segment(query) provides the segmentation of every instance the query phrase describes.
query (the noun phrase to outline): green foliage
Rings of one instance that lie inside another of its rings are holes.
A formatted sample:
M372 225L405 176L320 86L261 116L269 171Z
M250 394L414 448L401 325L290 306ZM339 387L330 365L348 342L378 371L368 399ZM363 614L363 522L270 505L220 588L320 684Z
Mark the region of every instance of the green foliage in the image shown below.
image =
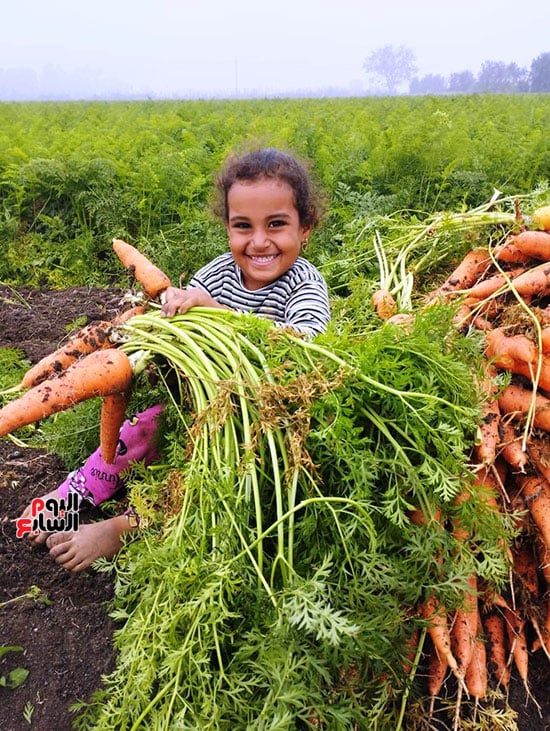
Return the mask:
M0 348L0 392L5 391L9 389L19 382L24 374L29 365L23 356L22 352L16 349L8 348ZM0 402L5 397L0 393Z
M140 541L128 542L115 566L118 666L78 721L79 728L109 728L293 729L320 716L333 729L370 728L395 731L408 681L401 669L405 640L422 621L411 615L411 606L433 591L449 609L458 605L471 570L496 589L507 577L508 566L503 541L510 527L478 497L459 516L472 531L474 549L465 550L442 521L418 528L409 521L408 510L418 506L427 514L456 514L452 499L472 482L466 457L475 437L479 415L478 397L471 381L479 358L479 343L454 331L449 309L437 305L419 313L409 331L387 325L359 338L356 331L325 334L311 343L260 319L226 311L196 308L169 321L153 312L135 318L125 328L129 339L121 346L128 354L145 349L156 363L165 362L181 385L180 396L160 395L167 408L165 462L147 473L137 470L131 480L130 497L146 518ZM380 682L381 675L391 678L391 687ZM436 552L443 556L441 564L431 558Z
M261 143L286 148L312 161L313 171L331 201L323 229L314 236L308 254L316 264L337 251L341 242L354 239L347 226L354 221L397 211L417 211L422 218L437 211L470 208L490 198L495 187L507 195L525 194L550 177L549 112L547 95L504 95L285 100L5 104L0 106L0 278L5 283L60 287L85 282L102 285L124 282L123 274L109 247L112 237L121 237L143 248L175 280L192 274L201 264L226 247L224 229L209 214L209 200L215 174L227 153Z

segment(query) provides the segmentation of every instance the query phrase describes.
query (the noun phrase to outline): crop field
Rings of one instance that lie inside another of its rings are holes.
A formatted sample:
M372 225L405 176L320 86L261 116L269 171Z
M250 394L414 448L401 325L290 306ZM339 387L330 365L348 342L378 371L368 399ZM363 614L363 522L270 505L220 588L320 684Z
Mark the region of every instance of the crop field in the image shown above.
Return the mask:
M139 540L127 540L115 560L100 559L82 579L55 566L41 573L50 555L32 550L5 527L1 555L37 571L24 585L13 569L0 597L0 700L11 699L0 713L0 727L68 730L335 731L544 731L549 728L550 628L550 513L550 276L550 220L550 96L528 94L295 100L39 103L0 105L0 494L3 524L13 523L26 500L54 487L61 472L75 469L98 445L101 397L84 397L35 421L24 415L34 396L47 402L62 366L51 366L43 383L26 384L29 367L90 323L108 324L107 356L133 360L129 414L163 402L163 436L157 463L131 467L120 503L133 505L140 516ZM325 215L306 252L328 283L333 318L327 332L311 340L256 317L199 306L172 318L161 317L158 295L148 295L113 251L113 238L131 243L181 287L199 267L227 249L227 232L210 210L215 175L228 154L260 146L283 147L307 162L323 196ZM41 627L37 640L53 636L60 608L85 603L86 593L111 599L78 636L80 649L67 651L74 638L68 629L62 648L52 648L51 666L71 668L64 707L46 688L25 627ZM75 686L74 656L94 643L94 620L102 632L105 664L89 649L90 684ZM144 310L121 324L114 320L127 305L125 293L140 298ZM395 319L375 308L373 296L383 289L392 295ZM35 481L24 454L49 460ZM95 511L112 516L115 500ZM86 373L86 357L73 363Z

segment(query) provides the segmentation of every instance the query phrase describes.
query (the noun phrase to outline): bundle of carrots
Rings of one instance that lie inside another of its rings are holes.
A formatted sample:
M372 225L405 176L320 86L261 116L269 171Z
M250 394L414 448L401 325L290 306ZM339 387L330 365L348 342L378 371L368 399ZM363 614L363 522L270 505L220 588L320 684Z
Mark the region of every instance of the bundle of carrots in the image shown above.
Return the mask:
M531 652L543 652L550 661L550 205L533 214L531 228L526 228L523 216L518 216L518 229L497 246L469 251L444 283L428 294L427 304L440 300L457 306L456 325L463 331L479 331L484 341L484 411L479 438L472 455L474 479L470 489L482 489L489 506L494 510L505 511L515 520L517 535L510 546L511 578L508 590L499 596L486 596L473 575L461 609L450 614L429 599L418 611L428 620L427 628L432 641L428 687L433 700L440 693L447 670L452 670L463 688L477 701L486 697L489 681L506 690L513 665L528 692L528 668ZM462 532L461 525L453 525L453 531ZM456 502L469 498L466 491Z
M148 304L139 304L123 311L111 321L95 322L80 329L65 343L52 353L47 355L29 369L18 386L10 390L17 391L24 390L23 394L0 409L0 438L22 427L36 422L91 398L103 397L100 420L100 446L104 461L110 464L114 461L120 428L124 420L131 391L133 373L132 364L126 354L116 348L115 328L134 316L145 312ZM112 243L115 252L132 278L140 284L146 296L151 300L159 297L170 284L169 278L133 246L116 238Z

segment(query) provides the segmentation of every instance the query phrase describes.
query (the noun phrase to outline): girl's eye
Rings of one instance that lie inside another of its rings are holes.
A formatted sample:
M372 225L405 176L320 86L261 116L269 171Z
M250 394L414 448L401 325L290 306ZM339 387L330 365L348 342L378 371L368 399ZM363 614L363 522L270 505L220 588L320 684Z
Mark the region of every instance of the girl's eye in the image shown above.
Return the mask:
M271 221L269 225L272 227L277 227L284 226L286 222L282 220L273 220L275 221Z
M249 224L248 223L243 221L244 222L237 222L233 224L233 227L239 229L244 229L249 228Z

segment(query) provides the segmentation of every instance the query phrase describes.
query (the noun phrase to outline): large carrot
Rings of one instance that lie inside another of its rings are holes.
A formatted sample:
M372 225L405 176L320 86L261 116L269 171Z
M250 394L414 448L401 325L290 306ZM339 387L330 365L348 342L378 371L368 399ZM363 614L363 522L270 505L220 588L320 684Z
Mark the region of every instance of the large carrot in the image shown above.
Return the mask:
M529 296L540 296L550 294L550 262L545 262L532 268L512 279L511 283L515 290L524 297Z
M428 633L432 641L435 651L440 659L444 661L458 679L462 682L463 676L463 670L459 668L458 663L451 649L451 641L449 627L445 608L440 605L436 598L432 595L427 598L425 602L421 604L419 608L421 616L426 620Z
M494 256L498 261L516 265L532 263L532 258L518 249L514 244L508 240L493 249Z
M491 265L491 259L487 248L480 248L469 251L443 284L429 294L427 299L431 301L454 291L469 289Z
M473 647L471 659L465 674L465 683L469 694L477 700L482 699L486 696L487 688L487 666L485 642L482 638L481 622L478 619L478 624L473 642Z
M525 271L525 267L518 267L505 274L500 272L492 275L475 283L468 291L468 296L480 300L484 300L492 295L505 285L511 279L518 276Z
M451 647L453 654L462 669L467 669L472 659L477 632L479 615L478 611L477 594L477 577L473 574L468 580L469 587L464 596L464 606L457 609L450 631L451 643Z
M520 544L515 544L512 548L513 566L513 570L521 585L530 596L536 598L539 594L539 582L536 561L531 546L524 542Z
M499 405L502 413L510 414L512 418L520 420L526 417L530 409L533 400L535 408L533 418L534 425L544 430L550 431L550 399L526 387L519 384L511 384L504 388L498 399Z
M121 351L114 348L93 352L72 364L69 368L57 377L49 379L23 393L20 397L6 404L0 411L0 436L4 436L23 426L33 423L88 399L129 390L132 379L132 370L130 361L127 355Z
M483 617L482 621L488 645L487 649L488 661L488 668L498 684L508 689L510 678L510 669L507 658L505 620L499 611L494 611Z
M101 456L106 463L112 464L115 460L120 430L124 421L125 416L129 401L130 393L129 389L126 391L122 391L107 395L103 397L100 419L100 442Z
M61 347L44 357L31 367L24 375L20 385L24 388L29 388L35 386L54 375L62 372L78 359L94 351L105 348L114 347L109 338L111 327L111 323L107 321L98 321L87 325L79 330Z
M503 327L496 327L485 335L485 353L489 359L506 356L513 361L522 361L525 363L535 363L538 357L538 353L537 348L534 342L524 334L507 335Z
M537 359L531 362L527 362L523 360L516 360L510 355L504 353L495 355L491 360L492 365L499 369L507 371L514 374L523 376L534 384L536 383L537 387L545 391L550 391L550 357L547 355L540 356L540 360Z
M147 308L143 305L136 305L116 315L112 321L96 321L85 326L70 336L66 343L51 353L45 356L30 368L24 375L20 384L20 388L30 388L53 376L62 372L78 359L96 350L113 347L115 346L111 338L114 326L124 323L132 317L138 314L143 314Z
M171 285L170 279L155 265L144 255L131 245L124 241L119 239L114 239L112 245L115 252L130 275L136 279L142 286L144 290L149 297L154 298L158 296Z
M546 261L550 261L550 234L539 230L525 230L518 234L510 236L503 245L504 248L509 245L514 247L523 254L534 259ZM498 246L495 255L498 259Z

